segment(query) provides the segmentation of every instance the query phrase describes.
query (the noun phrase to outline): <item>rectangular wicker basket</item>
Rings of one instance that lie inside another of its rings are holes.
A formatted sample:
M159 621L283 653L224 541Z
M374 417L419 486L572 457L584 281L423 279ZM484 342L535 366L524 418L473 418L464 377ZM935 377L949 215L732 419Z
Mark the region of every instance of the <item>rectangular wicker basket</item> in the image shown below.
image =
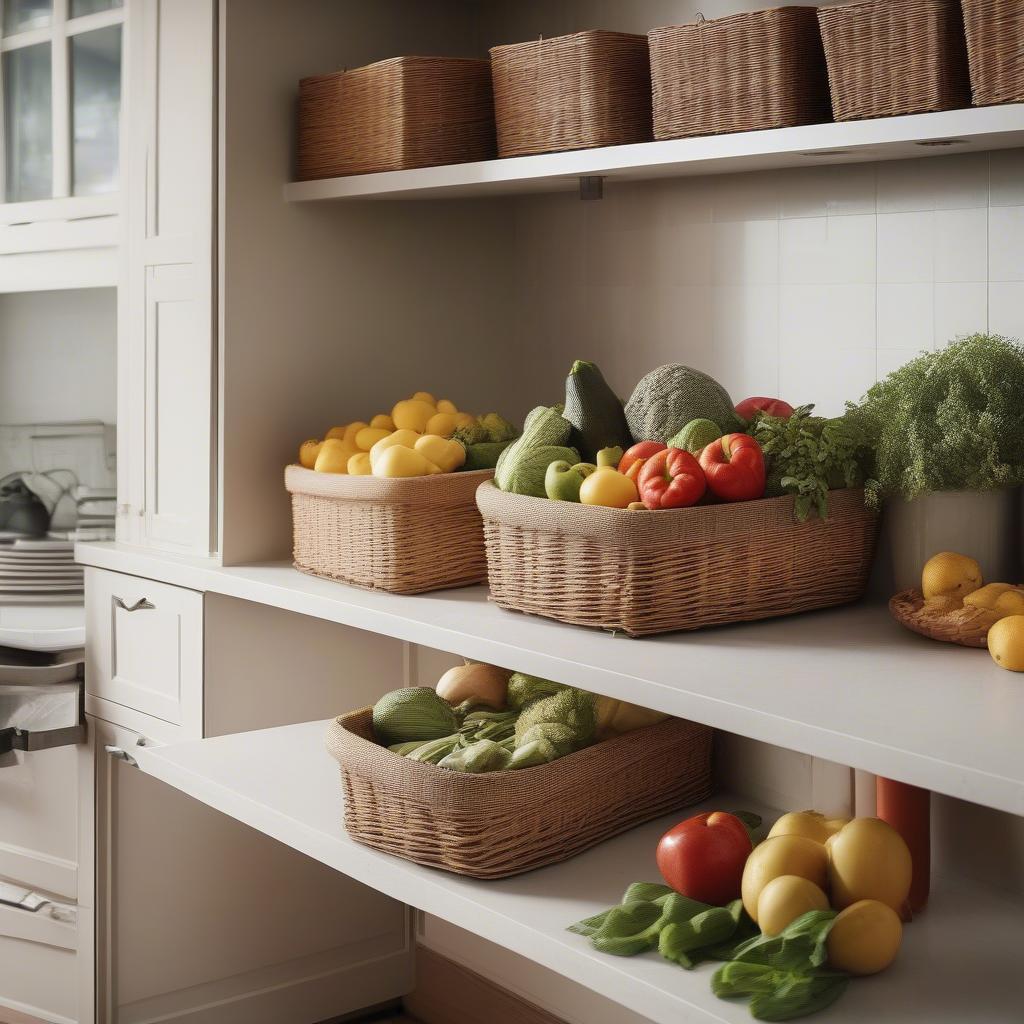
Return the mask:
M1019 0L962 0L973 100L975 106L1017 102L1024 102L1024 4Z
M486 574L482 527L474 496L479 484L494 475L492 469L399 479L320 473L293 464L285 470L285 484L292 497L295 567L310 574L371 589L407 594L464 586L481 582Z
M500 607L637 636L761 619L851 602L862 595L866 585L877 531L877 516L865 506L861 488L831 491L827 519L795 520L793 497L658 511L635 511L587 506L505 493L486 481L476 493L483 519L491 597Z
M564 36L496 47L490 50L499 157L508 157L650 141L652 137L649 54L646 36L604 31L587 31Z
M468 775L409 759L376 744L370 708L343 716L329 726L326 747L339 764L344 797L344 825L351 838L379 850L420 864L482 879L503 878L569 858L638 824L704 800L711 794L711 728L676 718L599 743L545 765L512 771Z
M960 108L970 106L970 89L963 21L958 0L861 0L840 6L820 8L818 12L826 58L835 121L845 121Z
M830 121L831 113L823 50L814 7L787 7L740 13L710 21L653 29L649 34L652 76L654 133L657 140L774 128Z
M492 159L495 154L494 115L489 62L475 59L409 56L392 58L368 66L302 79L299 90L297 179L307 180Z

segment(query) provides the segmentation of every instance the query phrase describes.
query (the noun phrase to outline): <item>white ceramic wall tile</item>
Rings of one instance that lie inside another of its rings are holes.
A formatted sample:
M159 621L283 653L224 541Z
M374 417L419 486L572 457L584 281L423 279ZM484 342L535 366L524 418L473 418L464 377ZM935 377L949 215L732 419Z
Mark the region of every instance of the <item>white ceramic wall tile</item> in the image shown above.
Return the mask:
M780 281L784 283L873 283L876 276L876 256L875 217L871 215L851 215L838 217L821 217L802 219L785 219L780 222Z
M712 282L716 285L752 285L775 284L779 279L779 220L767 221L746 221L717 223L713 224L712 243Z
M989 286L989 330L994 333L1024 341L1024 282L991 282Z
M1024 205L1019 206L991 208L989 212L989 280L994 281L1024 281Z
M989 167L987 154L981 153L888 162L877 164L877 210L879 214L944 209L983 207L988 205Z
M771 394L779 385L779 298L776 286L739 286L712 288L712 350L705 357L705 363L699 365L722 382L732 395L743 397L760 394Z
M934 348L939 349L960 336L986 331L988 324L988 286L985 281L964 283L942 283L934 285Z
M876 339L879 349L922 351L931 349L933 344L933 321L934 287L931 283L890 284L886 283L877 285Z
M870 285L802 285L785 284L779 289L779 309L780 347L784 361L791 357L798 358L807 351L848 349L871 350L875 349L875 288Z
M933 216L934 257L933 262L935 282L977 282L986 280L988 273L988 209L971 209L937 210Z
M702 179L711 208L712 220L716 222L757 221L774 221L779 217L781 184L787 171L727 175Z
M874 164L848 164L792 170L780 180L780 215L783 219L874 214L876 209L876 169Z
M881 283L911 283L932 282L934 273L934 211L894 213L877 216L877 280Z
M792 404L814 403L816 414L834 417L843 413L846 401L857 401L876 380L876 351L872 349L856 349L834 350L823 348L809 353L800 353L798 357L784 356L781 364L779 394Z
M1024 148L996 151L990 154L990 198L989 203L991 207L1024 205Z

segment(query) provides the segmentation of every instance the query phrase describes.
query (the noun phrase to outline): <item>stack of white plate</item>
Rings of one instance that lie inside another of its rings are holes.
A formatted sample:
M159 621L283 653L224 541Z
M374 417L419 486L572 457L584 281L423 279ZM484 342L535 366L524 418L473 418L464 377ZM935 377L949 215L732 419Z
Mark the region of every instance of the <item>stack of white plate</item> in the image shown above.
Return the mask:
M83 600L84 584L82 567L75 563L72 543L64 540L42 539L5 538L0 534L0 604L80 604Z

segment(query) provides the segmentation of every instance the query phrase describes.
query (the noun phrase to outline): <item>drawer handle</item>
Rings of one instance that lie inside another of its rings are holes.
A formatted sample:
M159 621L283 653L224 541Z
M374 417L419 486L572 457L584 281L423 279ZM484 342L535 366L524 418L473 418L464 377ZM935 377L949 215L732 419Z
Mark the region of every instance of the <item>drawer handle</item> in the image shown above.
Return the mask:
M49 900L32 891L22 889L9 883L0 882L0 904L34 913L49 902Z
M123 761L128 764L137 768L138 764L137 760L125 750L119 747L110 745L105 745L105 752L114 759Z
M113 600L117 607L127 612L134 612L140 610L151 610L155 608L155 605L145 598L140 599L131 605L127 605L120 597L114 596Z

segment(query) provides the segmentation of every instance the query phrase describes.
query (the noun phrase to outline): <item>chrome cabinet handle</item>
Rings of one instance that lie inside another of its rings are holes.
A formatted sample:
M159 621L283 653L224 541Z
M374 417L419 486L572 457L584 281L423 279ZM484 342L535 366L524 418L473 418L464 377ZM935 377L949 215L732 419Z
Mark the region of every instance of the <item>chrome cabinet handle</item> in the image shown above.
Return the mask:
M151 610L155 608L155 605L145 598L140 599L131 605L127 605L120 597L114 596L113 600L115 605L119 608L127 612L132 612L140 610Z
M137 768L138 764L137 760L125 750L119 747L110 745L105 745L105 752L114 759L123 761L128 764Z
M0 882L0 904L32 912L36 911L51 901L36 893L4 882Z

